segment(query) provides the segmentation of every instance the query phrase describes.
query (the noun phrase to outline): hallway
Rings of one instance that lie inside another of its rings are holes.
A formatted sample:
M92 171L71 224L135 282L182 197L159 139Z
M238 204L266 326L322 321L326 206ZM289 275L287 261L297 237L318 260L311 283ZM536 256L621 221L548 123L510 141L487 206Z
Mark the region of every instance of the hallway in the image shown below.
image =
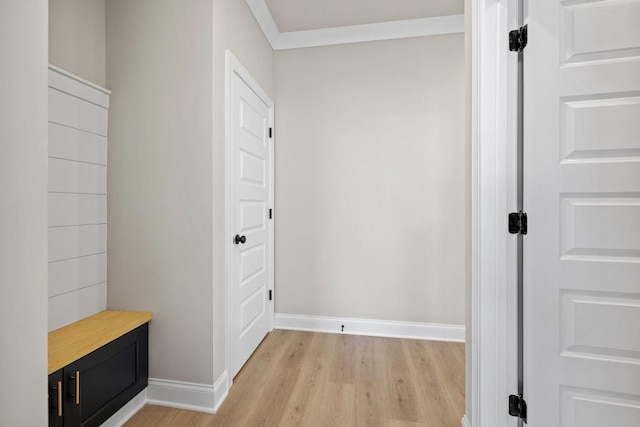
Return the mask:
M215 415L155 406L146 406L127 423L126 427L157 426L187 426L202 427L225 426L403 426L458 427L464 411L464 343L455 343L274 330L266 338L235 379L229 395Z

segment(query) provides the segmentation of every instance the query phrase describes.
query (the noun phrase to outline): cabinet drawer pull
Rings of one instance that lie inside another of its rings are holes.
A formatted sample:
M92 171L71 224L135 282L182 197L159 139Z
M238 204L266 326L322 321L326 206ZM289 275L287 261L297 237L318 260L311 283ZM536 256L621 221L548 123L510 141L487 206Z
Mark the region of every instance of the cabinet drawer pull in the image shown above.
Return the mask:
M57 384L57 392L58 412L57 410L58 417L62 417L63 413L63 404L62 399L63 401L62 390L62 381L58 381Z
M76 393L75 397L76 401L76 405L79 405L80 401L80 372L78 371L76 371L75 382Z

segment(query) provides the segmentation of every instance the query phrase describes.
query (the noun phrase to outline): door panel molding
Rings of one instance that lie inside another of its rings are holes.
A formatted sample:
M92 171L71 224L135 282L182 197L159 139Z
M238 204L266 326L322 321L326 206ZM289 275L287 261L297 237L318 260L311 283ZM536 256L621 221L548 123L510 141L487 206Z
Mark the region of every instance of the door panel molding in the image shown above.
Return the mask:
M556 1L528 2L526 23L529 31L529 42L525 50L524 110L525 142L524 154L525 210L529 217L529 233L524 240L524 297L524 396L527 401L530 426L637 426L640 422L640 340L636 329L640 319L640 227L637 220L640 215L640 166L638 162L640 131L637 118L640 111L640 31L636 24L640 16L640 0L576 1Z

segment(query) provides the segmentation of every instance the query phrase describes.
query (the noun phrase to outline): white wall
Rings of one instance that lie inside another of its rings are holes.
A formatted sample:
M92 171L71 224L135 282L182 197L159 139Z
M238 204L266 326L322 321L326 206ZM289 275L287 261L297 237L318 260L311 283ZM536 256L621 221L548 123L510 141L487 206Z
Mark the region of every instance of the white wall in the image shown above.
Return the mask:
M462 34L449 35L284 51L275 53L276 109L276 285L276 312L281 313L451 324L465 324L465 212L469 208L465 192L464 39Z
M3 57L0 72L0 210L0 381L0 426L45 426L47 421L47 194L47 2L43 0L3 0L0 4L0 51Z
M108 186L109 190L108 219L109 226L108 307L114 309L153 311L154 318L150 325L150 377L213 385L213 366L212 203L212 2L195 0L108 0L107 5L107 86L112 92L109 116Z
M49 0L49 62L83 78L104 87L106 83L105 0Z
M108 215L109 229L108 308L153 311L154 318L150 328L150 377L206 384L212 384L224 371L225 363L224 200L225 134L224 130L225 50L231 49L268 93L272 93L272 51L244 1L230 0L203 1L110 0L107 4L107 87L112 91L109 128Z
M464 218L463 56L461 35L340 46L278 53L274 72L274 55L244 1L222 0L211 3L194 1L110 0L107 4L107 87L112 90L109 131L109 308L154 311L151 329L151 377L210 384L224 371L224 50L231 49L277 103L277 272L278 312L333 315L463 324L464 232L457 222ZM325 210L311 211L307 191L310 185ZM309 238L314 253L300 251L299 242ZM298 264L314 267L310 276ZM347 244L348 234L360 238ZM314 295L315 307L305 295ZM398 292L397 282L407 286Z

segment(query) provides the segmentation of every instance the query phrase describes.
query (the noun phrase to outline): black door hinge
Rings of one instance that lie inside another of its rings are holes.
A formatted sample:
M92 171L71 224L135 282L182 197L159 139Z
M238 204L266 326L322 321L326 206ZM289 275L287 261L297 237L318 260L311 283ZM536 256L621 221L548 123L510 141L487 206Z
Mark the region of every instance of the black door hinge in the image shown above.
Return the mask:
M273 296L272 292L274 291L270 290L269 291L269 300L271 301Z
M272 209L269 209L269 219L272 219Z
M525 47L526 47L527 43L527 27L526 25L516 30L509 31L509 50L516 52L522 52Z
M516 395L509 395L509 415L520 418L526 423L527 421L527 406L526 402L521 394Z
M273 128L269 128L269 138L272 138L273 134Z
M508 228L510 234L517 234L526 235L528 230L528 225L527 214L521 211L518 212L510 213L508 217Z

